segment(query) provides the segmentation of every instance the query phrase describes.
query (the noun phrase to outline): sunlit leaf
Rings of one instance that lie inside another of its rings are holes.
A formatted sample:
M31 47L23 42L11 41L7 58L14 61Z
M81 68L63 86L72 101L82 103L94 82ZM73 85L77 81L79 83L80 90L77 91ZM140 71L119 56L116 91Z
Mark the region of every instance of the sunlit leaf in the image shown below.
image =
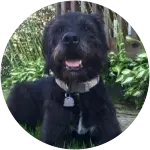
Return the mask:
M122 85L124 85L129 83L135 78L133 77L127 77L122 83Z
M125 75L129 74L129 73L132 71L128 69L124 69L121 73Z
M118 77L117 76L116 82L119 82L123 80L124 78L124 76L122 75Z
M146 72L146 70L142 70L144 71L139 72L136 77L137 78L142 78Z

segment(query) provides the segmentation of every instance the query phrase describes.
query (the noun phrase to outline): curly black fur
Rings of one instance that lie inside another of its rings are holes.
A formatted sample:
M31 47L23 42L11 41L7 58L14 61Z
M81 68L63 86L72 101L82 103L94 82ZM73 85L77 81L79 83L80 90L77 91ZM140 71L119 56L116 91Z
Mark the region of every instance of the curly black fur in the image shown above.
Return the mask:
M71 84L73 82L80 82L87 81L98 76L100 72L107 62L107 46L104 31L104 24L101 18L96 15L92 15L80 13L68 13L58 17L51 21L46 27L44 32L43 47L43 53L46 61L45 68L45 73L49 73L50 69L54 73L54 77L43 78L37 81L20 83L14 87L9 96L7 102L9 108L13 116L19 123L24 124L28 127L34 129L38 122L42 122L41 136L41 140L46 143L54 146L63 147L64 143L68 143L74 139L84 142L88 145L92 142L95 146L106 142L118 136L121 132L118 121L117 121L115 109L112 103L109 99L103 82L100 76L100 82L88 92L80 94L73 93L71 96L75 99L75 107L63 107L65 91L58 86L55 81L56 77L63 81L67 84ZM83 67L77 70L67 69L64 63L65 59L81 59ZM82 112L82 123L86 129L90 129L84 134L78 134L77 132L78 124L80 116L80 112ZM64 37L67 34L74 35L74 43L65 44Z

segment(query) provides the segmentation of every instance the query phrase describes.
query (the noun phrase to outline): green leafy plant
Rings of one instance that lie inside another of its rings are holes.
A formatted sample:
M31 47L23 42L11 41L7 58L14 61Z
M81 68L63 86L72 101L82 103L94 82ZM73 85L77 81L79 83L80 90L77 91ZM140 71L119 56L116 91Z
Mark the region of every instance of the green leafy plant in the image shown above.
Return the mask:
M129 58L127 55L125 50L123 49L118 52L119 53L111 52L109 55L110 63L109 72L105 79L107 84L111 84L115 82L121 84L123 90L124 96L124 100L130 100L134 102L136 106L137 109L142 107L143 104L146 97L147 92L149 83L149 68L147 56L144 50L143 52L142 52L138 54L137 55L134 59Z
M114 48L118 51L114 52L110 52L108 56L110 61L110 64L108 74L105 74L104 77L106 84L112 84L117 83L121 85L123 92L123 98L122 98L124 101L129 100L133 102L136 106L137 109L142 107L143 104L146 97L147 92L149 83L149 68L147 56L143 45L141 41L134 39L129 36L128 35L125 39L119 25L117 23L116 48ZM136 57L131 59L127 55L126 50L125 43L133 43L131 42L135 42L141 45L142 48L141 53L137 54L137 56Z
M11 88L12 85L18 81L30 80L38 78L38 77L43 75L41 71L43 68L42 46L42 42L43 30L45 26L55 15L55 9L54 5L50 5L41 9L34 13L25 20L16 30L11 37L7 45L4 53L2 62L1 66L1 77L2 85L3 89L7 89Z
M43 71L44 62L42 58L40 56L39 59L35 60L36 61L22 62L21 65L15 66L11 69L10 76L11 77L6 78L6 80L2 82L2 88L5 89L10 89L15 83L25 81L33 81L39 78L44 76Z
M5 52L3 58L2 65L1 76L2 82L11 75L10 74L10 73L12 69L20 67L19 65L23 64L24 66L24 62L35 61L40 57L42 57L42 42L43 30L45 26L55 15L55 9L54 5L49 5L37 11L27 18L16 30L11 37L6 47Z

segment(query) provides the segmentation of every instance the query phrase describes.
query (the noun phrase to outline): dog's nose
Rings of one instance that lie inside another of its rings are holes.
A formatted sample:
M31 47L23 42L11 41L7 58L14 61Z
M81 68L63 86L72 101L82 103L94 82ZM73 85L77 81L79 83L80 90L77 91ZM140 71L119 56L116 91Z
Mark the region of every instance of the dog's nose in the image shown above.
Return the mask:
M63 43L67 45L72 44L77 45L79 42L79 37L75 34L77 33L71 32L69 32L65 34L62 39Z

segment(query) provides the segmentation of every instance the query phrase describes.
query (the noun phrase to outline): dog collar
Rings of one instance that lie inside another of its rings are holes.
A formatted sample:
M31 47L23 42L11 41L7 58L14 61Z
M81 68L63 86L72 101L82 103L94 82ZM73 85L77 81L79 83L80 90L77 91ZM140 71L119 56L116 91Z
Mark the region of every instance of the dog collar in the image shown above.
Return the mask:
M83 93L88 92L91 88L95 86L99 83L100 77L98 76L88 81L79 83L72 83L71 88L70 90L68 86L65 82L64 82L61 80L57 78L55 80L59 87L63 89L63 90L67 92L69 91L71 93Z

